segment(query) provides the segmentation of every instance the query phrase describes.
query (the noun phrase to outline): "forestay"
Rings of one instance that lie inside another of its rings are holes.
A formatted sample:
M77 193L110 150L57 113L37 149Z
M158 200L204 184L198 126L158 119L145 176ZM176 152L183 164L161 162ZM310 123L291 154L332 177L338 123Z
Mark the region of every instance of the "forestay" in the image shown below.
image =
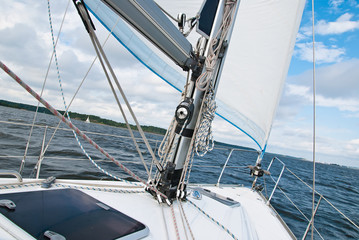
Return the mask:
M245 133L256 142L260 150L264 150L269 134L277 105L279 100L290 62L292 53L304 6L306 0L241 0L234 28L217 94L218 115ZM169 65L128 28L126 24L100 0L85 0L86 4L91 11L101 22L126 48L148 68L179 91L183 89L185 82L185 77ZM189 9L193 12L193 6L189 4L183 4ZM185 8L180 10L185 12Z

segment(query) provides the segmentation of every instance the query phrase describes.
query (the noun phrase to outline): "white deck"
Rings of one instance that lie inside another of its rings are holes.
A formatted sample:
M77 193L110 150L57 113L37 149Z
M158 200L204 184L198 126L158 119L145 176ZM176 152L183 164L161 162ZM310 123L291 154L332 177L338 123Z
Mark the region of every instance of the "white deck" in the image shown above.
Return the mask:
M218 187L211 185L191 185L191 187L196 187L200 186L213 192L232 199L239 202L239 205L231 207L209 197L202 195L202 199L198 200L189 195L188 199L230 231L238 239L293 239L292 235L282 223L276 213L266 204L261 195L247 188L238 186L224 186ZM89 181L67 180L57 180L56 183L74 187L79 187L83 192L145 224L149 229L149 235L144 239L177 239L171 208L164 204L159 204L148 192L138 193L118 193L84 189L91 186L101 188L123 190L141 190L142 188L134 187L124 183L110 181ZM183 208L193 234L196 239L232 239L234 238L219 225L213 221L189 202L182 202ZM0 218L0 239L34 239L10 222ZM22 187L16 187L17 182L16 179L0 179L0 188L5 184L14 183L7 189L1 189L0 194L13 192L45 190L38 185ZM188 239L192 239L187 226L185 234L184 227L185 224L181 216L179 203L175 202L173 208L180 237L180 239L186 239L186 232ZM50 188L50 189L62 188L58 185ZM25 183L32 181L27 179ZM166 228L168 229L168 237L167 235ZM6 218L0 214L2 218Z

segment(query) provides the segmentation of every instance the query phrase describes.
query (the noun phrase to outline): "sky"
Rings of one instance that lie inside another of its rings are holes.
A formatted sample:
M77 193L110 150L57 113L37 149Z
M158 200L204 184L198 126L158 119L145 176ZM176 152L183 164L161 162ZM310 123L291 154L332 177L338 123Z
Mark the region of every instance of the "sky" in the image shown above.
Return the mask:
M359 0L321 0L315 2L316 87L316 161L350 166L359 167L359 46ZM313 138L312 77L312 23L311 2L307 2L304 11L287 77L268 143L267 151L312 160ZM24 1L2 0L0 10L0 59L21 78L40 93L52 52L52 44L47 5L47 1ZM165 83L141 64L114 39L110 36L104 48L140 123L144 125L152 125L165 128L169 125L180 99L178 92ZM56 50L59 64L59 68L65 99L68 104L96 56L88 36L71 1ZM123 120L99 64L95 63L78 94L71 106L70 111L95 115L118 121ZM215 140L233 144L256 148L256 144L246 136L217 116L213 124ZM36 100L27 93L4 73L0 70L0 99L36 105ZM64 109L54 62L52 63L43 96L50 104L59 109ZM54 35L56 39L68 1L50 1ZM100 41L104 42L109 33L93 18ZM177 11L178 6L171 0L170 11ZM194 11L200 7L193 6Z

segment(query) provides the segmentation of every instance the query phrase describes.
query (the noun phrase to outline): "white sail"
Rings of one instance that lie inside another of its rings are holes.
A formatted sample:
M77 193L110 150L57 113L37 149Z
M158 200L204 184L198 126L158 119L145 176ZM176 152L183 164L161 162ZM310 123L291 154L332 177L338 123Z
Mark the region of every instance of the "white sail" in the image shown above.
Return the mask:
M255 140L262 150L264 149L267 141L284 82L286 78L295 42L296 36L300 23L305 2L304 0L241 0L238 12L221 79L220 85L218 89L217 96L222 102L228 112L229 121L233 121L236 126L240 126L242 130Z
M248 135L258 146L260 150L264 150L269 134L277 105L280 97L283 84L286 77L305 2L305 0L242 0L240 4L220 83L217 95L217 115ZM176 89L182 92L186 78L162 59L127 27L125 23L100 0L85 0L86 4L90 10L108 30L112 30L115 37L141 62L152 71ZM182 4L192 12L193 8L191 4ZM178 11L186 12L185 8ZM119 23L114 27L117 20Z

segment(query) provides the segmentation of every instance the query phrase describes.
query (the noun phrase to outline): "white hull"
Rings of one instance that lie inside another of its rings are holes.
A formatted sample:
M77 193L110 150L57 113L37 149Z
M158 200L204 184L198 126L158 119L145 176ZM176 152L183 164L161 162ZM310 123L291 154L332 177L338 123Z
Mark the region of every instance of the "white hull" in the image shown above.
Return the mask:
M291 239L295 238L279 216L259 193L244 187L238 186L190 185L189 188L201 188L209 190L226 198L228 197L240 203L233 206L228 206L215 199L202 194L202 199L198 200L190 194L187 198L189 201L183 202L181 204L194 238L199 239ZM56 183L47 190L52 190L62 188L75 188L89 195L107 205L145 224L149 230L149 235L143 239L177 239L176 230L172 210L173 209L180 239L190 239L192 238L181 212L179 203L175 201L172 208L165 204L160 204L148 193L143 191L143 188L120 182L110 181L75 180L56 180ZM17 192L46 190L41 185L41 181L30 179L25 179L21 188L15 179L1 179L0 182L1 187L0 194ZM5 216L1 215L2 219L0 222L0 239L34 239L11 222L4 220ZM191 201L216 221L212 220L192 204L189 202ZM142 193L123 193L120 191L134 191L142 191ZM106 192L103 190L114 191L112 192ZM186 226L186 233L183 227Z

